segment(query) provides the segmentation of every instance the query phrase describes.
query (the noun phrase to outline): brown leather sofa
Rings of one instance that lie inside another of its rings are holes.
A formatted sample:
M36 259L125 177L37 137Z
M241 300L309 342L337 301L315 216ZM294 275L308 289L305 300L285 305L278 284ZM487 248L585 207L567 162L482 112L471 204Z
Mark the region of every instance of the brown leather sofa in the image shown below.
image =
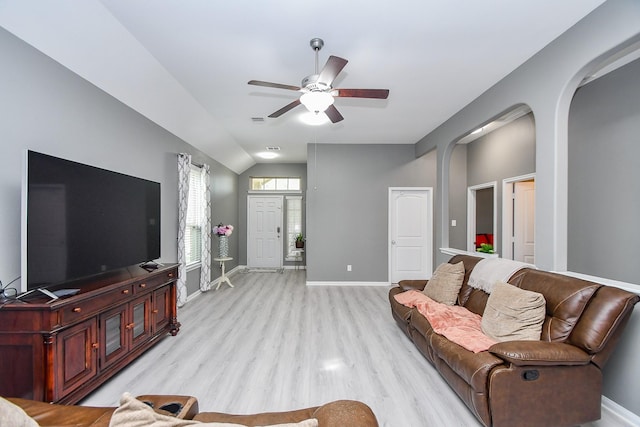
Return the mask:
M158 412L166 415L173 415L180 419L208 422L235 423L250 426L300 422L310 418L317 418L319 427L378 427L375 415L367 405L359 401L345 400L331 402L321 406L282 412L264 413L248 415L236 415L212 412L199 412L197 398L188 396L154 395L137 396L152 407ZM20 407L42 427L108 427L112 415L116 407L88 407L76 405L70 405L50 404L42 402L18 398L8 398L6 399ZM160 408L172 409L171 404L179 403L177 410L166 411Z
M425 357L438 371L484 426L504 427L529 426L570 426L600 419L602 384L602 369L614 349L635 305L640 297L624 290L558 274L532 269L523 269L513 274L508 282L517 287L542 294L546 301L546 315L540 341L512 341L495 344L487 351L473 353L435 333L426 318L415 309L406 307L395 300L394 295L412 289L423 290L427 280L402 281L389 292L392 315L403 331ZM448 262L453 264L463 261L465 268L465 278L458 296L458 304L481 316L489 297L484 291L472 288L467 283L471 272L481 258L458 254Z

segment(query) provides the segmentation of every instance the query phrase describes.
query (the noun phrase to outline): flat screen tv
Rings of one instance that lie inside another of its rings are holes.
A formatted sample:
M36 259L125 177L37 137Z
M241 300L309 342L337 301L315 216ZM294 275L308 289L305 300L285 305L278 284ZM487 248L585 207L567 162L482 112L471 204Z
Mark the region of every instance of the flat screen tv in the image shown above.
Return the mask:
M25 180L23 184L22 245L21 292L62 284L125 267L154 260L160 258L160 184L155 182L79 163L32 151L27 151Z

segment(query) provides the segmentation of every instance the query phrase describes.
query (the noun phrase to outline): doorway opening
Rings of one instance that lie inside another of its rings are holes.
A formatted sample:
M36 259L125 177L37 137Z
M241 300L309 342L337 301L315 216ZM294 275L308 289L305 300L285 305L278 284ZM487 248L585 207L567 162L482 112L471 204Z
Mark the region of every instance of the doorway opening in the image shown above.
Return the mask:
M497 204L497 183L496 181L468 187L467 200L467 251L475 253L483 244L492 246L494 253L497 253Z

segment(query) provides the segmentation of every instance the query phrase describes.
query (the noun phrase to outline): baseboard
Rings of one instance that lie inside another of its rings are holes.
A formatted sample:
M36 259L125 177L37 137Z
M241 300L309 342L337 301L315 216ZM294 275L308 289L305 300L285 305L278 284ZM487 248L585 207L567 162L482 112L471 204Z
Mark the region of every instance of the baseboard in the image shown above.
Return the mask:
M627 427L640 426L640 417L634 413L621 406L607 397L602 396L602 421L607 420L607 425L609 424L622 427Z
M306 284L308 286L368 286L387 287L391 285L389 282L370 282L348 281L307 281Z

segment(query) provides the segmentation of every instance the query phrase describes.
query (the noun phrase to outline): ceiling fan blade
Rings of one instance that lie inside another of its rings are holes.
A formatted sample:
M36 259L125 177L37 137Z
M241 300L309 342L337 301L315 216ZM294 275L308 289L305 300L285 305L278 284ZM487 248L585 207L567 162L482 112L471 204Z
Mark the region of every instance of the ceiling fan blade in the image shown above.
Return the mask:
M389 94L389 90L385 89L336 89L337 93L333 96L340 97L368 98L387 99Z
M281 116L283 114L289 111L302 103L299 101L301 100L297 99L296 100L292 102L284 107L269 115L268 117L271 118L277 118Z
M255 80L250 80L247 84L266 87L284 89L288 90L299 91L300 87L295 86L291 85L287 85Z
M334 105L330 105L325 111L325 113L331 121L332 123L336 123L343 120L344 119L343 117Z
M321 83L327 86L331 86L332 83L337 76L345 66L349 60L334 56L330 56L327 61L325 65L321 71L317 80L317 83Z

